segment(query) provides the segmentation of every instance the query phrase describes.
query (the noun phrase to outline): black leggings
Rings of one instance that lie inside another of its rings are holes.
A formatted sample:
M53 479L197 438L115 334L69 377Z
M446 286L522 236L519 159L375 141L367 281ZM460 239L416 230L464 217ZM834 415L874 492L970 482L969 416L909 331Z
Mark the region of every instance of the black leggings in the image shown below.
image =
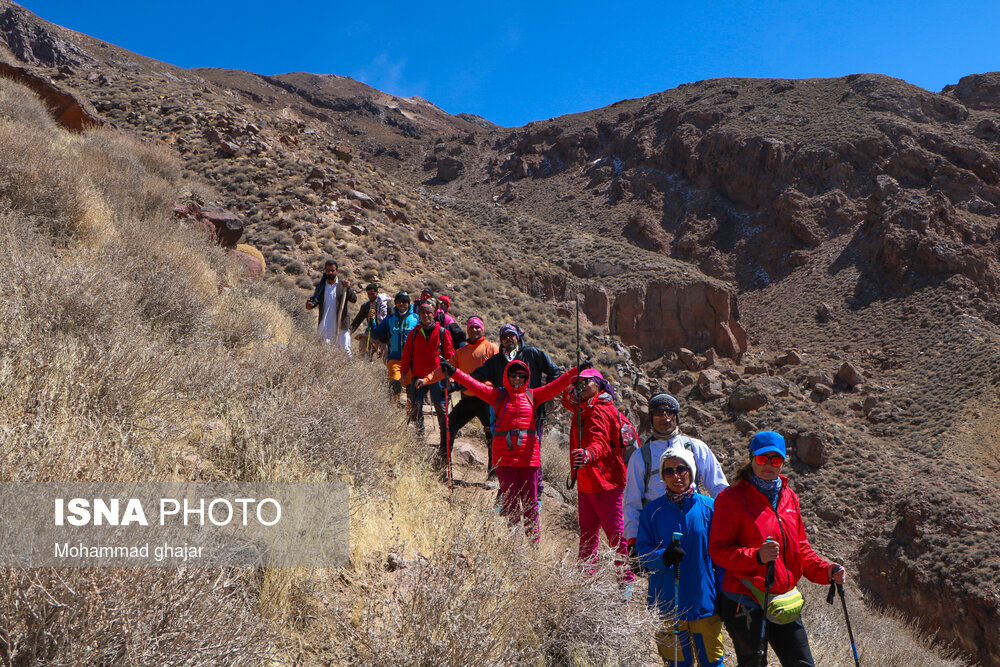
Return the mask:
M734 646L737 657L737 667L758 667L759 661L757 652L759 647L762 610L758 609L750 612L749 619L745 615L746 609L720 592L718 600L720 615ZM767 631L769 644L779 659L782 667L816 667L809 647L808 638L800 617L792 623L781 625L768 622Z
M486 446L488 458L488 469L492 467L491 438L492 440L490 405L477 397L464 395L450 412L449 417L449 430L452 442L460 429L477 417L483 427L486 438ZM446 456L443 442L441 454L443 460Z

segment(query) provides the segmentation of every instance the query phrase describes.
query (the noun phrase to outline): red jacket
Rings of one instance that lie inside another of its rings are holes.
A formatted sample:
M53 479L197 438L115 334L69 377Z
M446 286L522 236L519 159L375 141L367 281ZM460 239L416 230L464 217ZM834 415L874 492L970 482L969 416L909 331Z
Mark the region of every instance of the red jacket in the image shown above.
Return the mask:
M523 361L513 360L506 365L503 376L503 389L491 387L480 382L457 368L453 378L467 388L469 392L490 404L496 416L492 446L492 459L495 466L520 467L540 467L540 450L535 421L535 409L541 404L555 397L577 377L577 368L573 368L547 384L535 389L527 389L526 385L515 391L508 380L511 369L518 367L529 373L528 367Z
M775 563L775 582L769 592L779 594L791 591L803 574L810 580L819 584L828 584L830 564L815 553L807 539L797 494L789 488L787 477L781 475L782 485L776 512L767 499L750 481L740 481L724 490L716 497L709 541L709 552L713 561L725 571L722 587L724 591L749 595L748 589L738 580L751 578L755 586L763 591L766 566L758 563L756 559L757 551L766 538L770 537L779 542L779 556Z
M571 414L570 451L583 447L590 452L592 459L591 463L577 471L577 488L580 493L595 493L622 488L626 485L626 465L622 458L622 454L615 445L616 432L620 428L618 422L618 410L614 405L612 400L607 394L599 393L584 403L581 418L585 441L580 445L577 431L576 400L574 389L570 388L563 392L562 399L563 405Z
M401 361L401 371L403 376L412 371L412 377L417 378L426 376L433 372L439 365L439 356L449 359L456 353L452 343L450 333L436 322L430 335L424 334L423 325L419 324L410 331L403 346Z

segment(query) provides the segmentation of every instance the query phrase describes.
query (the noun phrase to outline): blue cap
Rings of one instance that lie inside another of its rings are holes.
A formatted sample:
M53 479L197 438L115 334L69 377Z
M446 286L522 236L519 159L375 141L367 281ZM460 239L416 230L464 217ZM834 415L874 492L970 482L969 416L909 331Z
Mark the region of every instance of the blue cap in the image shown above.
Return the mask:
M787 458L786 446L784 438L779 433L772 431L761 431L754 436L750 443L750 454L753 456L773 452Z

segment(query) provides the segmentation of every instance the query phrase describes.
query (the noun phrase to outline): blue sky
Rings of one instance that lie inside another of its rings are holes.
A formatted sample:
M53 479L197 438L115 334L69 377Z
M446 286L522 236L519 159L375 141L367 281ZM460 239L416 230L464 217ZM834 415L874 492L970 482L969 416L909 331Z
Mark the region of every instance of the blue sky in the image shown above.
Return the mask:
M24 0L25 6L45 19L180 67L213 66L248 70L264 74L301 71L347 75L398 96L421 95L451 113L470 112L509 126L599 107L703 79L725 76L804 78L840 76L858 72L873 72L896 76L934 92L970 73L1000 70L1000 2L781 2L777 1L627 2L471 2L457 3L297 1L284 2L164 0L160 2L105 0L95 3L64 0Z

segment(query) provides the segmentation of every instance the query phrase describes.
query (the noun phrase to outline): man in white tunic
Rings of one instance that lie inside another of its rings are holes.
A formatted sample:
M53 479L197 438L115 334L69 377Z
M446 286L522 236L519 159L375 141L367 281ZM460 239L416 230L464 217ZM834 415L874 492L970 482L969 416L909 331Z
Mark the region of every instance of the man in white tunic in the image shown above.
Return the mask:
M346 302L355 303L357 299L347 279L338 279L338 264L333 260L327 260L324 269L324 275L317 284L313 294L306 302L306 310L317 308L319 312L318 335L323 342L337 346L350 354L350 317L346 307Z

